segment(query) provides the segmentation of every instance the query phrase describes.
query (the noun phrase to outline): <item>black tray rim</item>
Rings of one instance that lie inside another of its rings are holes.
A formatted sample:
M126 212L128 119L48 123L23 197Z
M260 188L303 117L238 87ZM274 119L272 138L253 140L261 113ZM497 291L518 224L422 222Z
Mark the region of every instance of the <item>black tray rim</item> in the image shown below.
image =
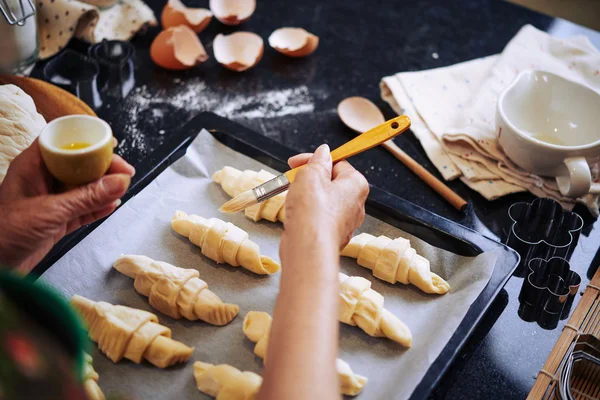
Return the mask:
M496 265L489 282L474 302L441 353L437 357L410 396L411 400L427 398L447 371L497 296L518 266L521 257L516 251L497 241L376 187L372 186L367 203L367 213L410 233L419 237L419 233L406 228L411 225L398 226L398 221L407 220L416 227L426 229L431 233L448 236L463 243L465 253L478 254L484 251L495 250L497 255ZM256 160L282 171L286 166L285 160L296 153L283 145L244 126L212 113L206 112L197 115L186 123L181 129L171 136L136 168L136 174L128 191L122 199L123 204L140 192L166 168L185 154L187 148L202 129L206 129L218 140L229 147L236 146L235 150L245 154L242 148L261 155ZM33 277L38 277L101 224L102 220L79 229L61 240L37 266L32 272Z

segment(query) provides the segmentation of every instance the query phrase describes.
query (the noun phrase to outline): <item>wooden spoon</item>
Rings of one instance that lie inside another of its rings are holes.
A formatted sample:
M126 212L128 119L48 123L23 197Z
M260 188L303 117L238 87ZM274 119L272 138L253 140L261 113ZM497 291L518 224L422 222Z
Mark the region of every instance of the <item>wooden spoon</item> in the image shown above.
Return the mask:
M338 106L337 110L339 116L343 123L351 129L361 134L376 126L382 124L386 119L381 111L374 103L367 99L362 97L357 96L344 99ZM399 160L446 200L459 211L463 211L467 205L466 201L407 154L395 144L392 139L380 144L389 151Z

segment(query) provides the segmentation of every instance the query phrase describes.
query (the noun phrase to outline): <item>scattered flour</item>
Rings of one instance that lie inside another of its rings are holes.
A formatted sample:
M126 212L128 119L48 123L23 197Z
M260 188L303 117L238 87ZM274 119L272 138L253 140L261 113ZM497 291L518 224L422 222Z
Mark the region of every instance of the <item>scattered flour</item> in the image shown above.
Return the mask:
M194 78L183 81L176 78L173 86L165 89L151 89L146 85L138 87L126 98L123 106L127 119L123 134L124 138L118 146L122 149L133 147L142 152L146 151L146 133L142 131L141 126L160 126L160 121L165 117L165 107L172 107L190 114L203 111L210 111L227 118L235 120L244 119L265 119L276 118L288 115L302 114L314 112L315 106L314 98L305 85L279 90L266 91L254 95L246 94L215 91L199 78ZM162 129L157 132L162 135L166 132ZM140 119L144 119L143 123L139 123Z

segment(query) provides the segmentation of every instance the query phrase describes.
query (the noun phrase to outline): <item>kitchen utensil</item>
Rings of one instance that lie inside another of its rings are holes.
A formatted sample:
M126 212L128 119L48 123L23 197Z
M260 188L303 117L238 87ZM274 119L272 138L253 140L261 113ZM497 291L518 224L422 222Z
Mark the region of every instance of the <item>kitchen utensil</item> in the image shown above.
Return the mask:
M35 7L32 0L4 0L0 2L0 10L4 18L0 17L0 61L0 70L7 73L16 74L29 72L37 60L39 48L38 47L38 31L37 20L35 14Z
M100 69L98 80L98 87L101 92L116 93L120 98L125 98L135 86L134 59L135 50L132 44L128 42L116 40L104 40L101 42L90 46L87 54L98 62Z
M81 100L72 94L58 87L47 82L32 78L12 75L0 75L0 84L13 84L19 87L34 99L38 112L42 114L47 122L63 116L75 114L80 114L96 116L95 112L86 104Z
M559 399L565 400L584 399L597 399L600 394L600 382L599 378L600 370L600 338L590 334L580 335L574 344L572 352L562 367L559 379Z
M400 134L410 127L410 119L405 116L400 116L384 122L370 129L331 152L331 156L333 163L349 158L357 154L370 149ZM266 200L287 190L289 186L294 180L298 171L305 166L300 166L284 173L266 182L235 197L223 205L219 210L229 213L235 213L255 204Z
M39 144L44 162L51 174L60 181L69 185L78 185L90 182L100 178L105 174L111 164L113 152L113 137L111 128L106 122L96 117L80 115L73 115L57 119L49 123L41 132L39 138Z
M559 190L564 196L579 197L588 193L591 185L590 165L600 161L600 112L600 94L584 85L574 82L548 72L537 70L528 70L520 73L511 85L504 90L498 99L496 118L499 145L510 159L521 168L538 175L555 177Z
M529 273L525 278L519 296L520 304L518 314L524 320L530 322L536 321L543 329L555 329L559 321L568 317L574 297L578 290L582 279L576 272L571 270L569 262L562 258L554 257L547 260L539 258L533 259L529 262Z
M351 129L359 133L361 133L383 122L385 119L380 109L368 99L357 96L348 98L339 103L337 110L338 114L343 123ZM422 180L445 199L454 207L458 210L462 211L466 208L468 203L451 189L408 155L391 140L389 140L381 145L389 151L399 160Z
M99 67L97 62L93 59L77 52L68 49L61 52L44 67L43 73L46 80L56 85L72 92L94 109L99 108L102 104L97 85L97 77L99 73Z
M525 276L529 261L535 258L539 258L547 260L553 257L559 257L569 259L577 243L583 224L583 220L578 214L563 210L559 203L551 199L539 198L530 203L521 202L513 204L508 211L511 222L506 244L517 251L522 257L515 276Z

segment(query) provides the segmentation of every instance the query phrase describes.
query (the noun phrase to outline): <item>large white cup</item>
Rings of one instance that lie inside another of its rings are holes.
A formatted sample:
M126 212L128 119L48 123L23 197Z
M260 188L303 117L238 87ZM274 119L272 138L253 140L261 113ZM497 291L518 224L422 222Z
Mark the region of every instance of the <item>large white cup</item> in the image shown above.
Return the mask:
M559 190L564 196L579 197L588 193L592 182L590 170L590 164L600 161L600 94L587 87L548 72L530 70L520 73L511 85L505 89L498 99L496 121L498 128L498 140L502 149L513 162L522 168L537 175L555 177Z

